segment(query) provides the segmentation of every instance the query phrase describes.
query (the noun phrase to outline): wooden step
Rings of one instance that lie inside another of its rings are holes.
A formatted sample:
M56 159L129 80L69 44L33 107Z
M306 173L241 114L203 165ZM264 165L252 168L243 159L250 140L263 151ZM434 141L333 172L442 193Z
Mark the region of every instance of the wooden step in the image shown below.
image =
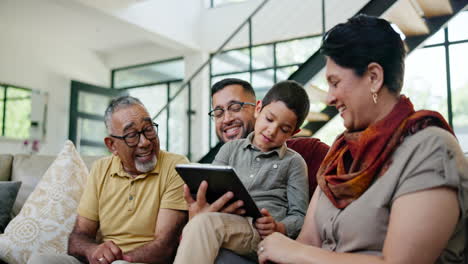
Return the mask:
M294 137L309 137L313 135L313 132L310 130L306 128L302 128L301 131L294 135Z
M381 17L397 25L404 34L408 37L413 36L417 36L429 34L429 29L422 17L424 14L422 10L420 9L418 4L409 0L400 0L387 10Z
M312 84L306 87L306 91L309 97L309 100L312 102L320 102L325 103L326 101L327 96L327 92Z
M306 118L306 119L308 122L323 121L327 121L331 118L328 115L320 112L309 112Z
M449 15L453 14L453 9L449 0L415 0L413 1L417 1L417 2L424 13L424 16L429 18L431 17L435 17L440 16Z

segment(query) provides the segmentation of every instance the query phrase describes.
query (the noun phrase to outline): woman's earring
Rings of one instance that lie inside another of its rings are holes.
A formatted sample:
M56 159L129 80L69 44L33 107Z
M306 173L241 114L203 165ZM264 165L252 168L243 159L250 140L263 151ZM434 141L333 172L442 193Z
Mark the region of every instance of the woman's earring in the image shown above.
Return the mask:
M372 99L373 97L374 104L377 104L378 98L378 96L376 92L373 92L372 95Z

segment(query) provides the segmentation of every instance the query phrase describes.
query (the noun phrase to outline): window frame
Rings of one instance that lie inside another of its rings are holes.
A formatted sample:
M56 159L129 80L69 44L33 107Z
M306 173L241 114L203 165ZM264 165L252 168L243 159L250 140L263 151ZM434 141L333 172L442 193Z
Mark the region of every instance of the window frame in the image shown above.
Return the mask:
M27 137L21 138L13 138L6 135L6 131L7 127L6 125L7 115L7 102L13 100L10 98L8 98L8 89L18 89L27 91L30 93L29 98L31 104L32 102L32 97L33 89L15 85L3 83L0 83L0 87L3 88L2 110L2 114L1 118L2 126L0 130L0 137L9 139L18 140L28 139L30 137L30 133L28 130L28 134ZM28 120L24 120L30 122L31 124L31 119L29 118ZM28 99L27 97L25 98L21 98L24 99Z

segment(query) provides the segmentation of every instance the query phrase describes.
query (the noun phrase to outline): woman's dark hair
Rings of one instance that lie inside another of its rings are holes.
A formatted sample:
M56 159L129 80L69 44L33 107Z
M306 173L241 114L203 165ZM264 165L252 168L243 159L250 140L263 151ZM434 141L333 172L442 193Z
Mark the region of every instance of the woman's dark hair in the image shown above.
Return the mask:
M309 98L305 90L302 85L295 81L288 80L279 82L272 87L267 93L262 101L262 109L269 104L273 102L280 101L284 103L289 109L295 113L297 120L295 130L299 129L302 124L307 116L309 111L310 105Z
M378 18L361 14L350 19L345 23L338 24L326 33L323 39L321 49L322 53L332 59L334 62L342 67L353 69L358 76L362 76L366 71L369 64L373 62L377 63L382 66L384 73L384 83L391 92L398 94L401 90L403 84L404 72L404 61L406 54L406 50L403 42L398 33L394 30L389 22L383 19Z

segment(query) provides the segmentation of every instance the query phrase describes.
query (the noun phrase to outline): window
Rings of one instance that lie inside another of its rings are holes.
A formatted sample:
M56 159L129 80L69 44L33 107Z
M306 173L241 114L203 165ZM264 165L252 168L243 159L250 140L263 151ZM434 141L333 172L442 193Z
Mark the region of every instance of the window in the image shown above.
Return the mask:
M25 88L18 87L4 84L0 84L0 136L15 139L25 139L30 137L30 129L31 123L30 118L31 114L32 90Z
M225 78L237 78L250 82L255 91L257 99L262 99L268 90L277 82L288 79L290 75L298 69L300 65L306 61L320 47L321 39L321 35L313 36L264 44L224 51L213 58L210 67L211 85ZM211 123L210 134L210 146L212 147L216 144L217 140L213 123Z
M225 51L214 57L211 63L211 84L225 78L239 78L250 82L255 90L258 99L262 98L273 84L279 81L288 79L291 74L303 63L319 48L321 40L321 36L313 36L311 37L301 38L253 46L250 50L248 47Z
M170 82L176 80L184 79L184 62L182 58L177 58L168 60L139 65L131 66L112 70L112 88L119 89L130 88L134 88L138 86L147 86L159 83Z
M168 103L171 97L180 89L185 72L184 61L182 57L168 60L133 66L116 69L112 71L112 84L114 89L118 89L125 90L128 94L141 100L148 110L151 117L155 117L160 111L162 111L155 120L160 126L158 131L161 148L184 155L188 155L188 135L187 137L188 129L187 125L188 119L188 89L184 89L181 96L176 97L174 102L167 108L162 110Z
M461 12L449 22L447 26L436 33L424 43L423 47L412 52L408 57L406 63L405 83L402 92L409 95L413 102L417 110L422 109L434 110L440 112L448 121L453 128L461 146L464 152L468 152L468 103L468 77L466 74L466 69L468 58L468 32L465 25L468 21L468 11Z

